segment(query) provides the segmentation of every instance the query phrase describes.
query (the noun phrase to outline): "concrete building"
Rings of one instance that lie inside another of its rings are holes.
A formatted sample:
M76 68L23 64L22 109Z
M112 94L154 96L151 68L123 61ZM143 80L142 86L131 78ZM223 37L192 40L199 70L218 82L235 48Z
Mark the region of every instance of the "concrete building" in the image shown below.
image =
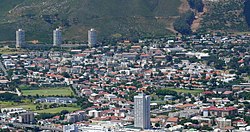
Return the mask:
M220 117L221 118L217 118L215 119L217 126L217 128L224 129L222 130L227 129L231 128L232 121L230 120L232 119L228 119Z
M212 106L211 107L205 108L203 110L203 116L205 117L210 116L221 117L225 117L229 115L230 115L234 116L238 114L238 109L235 107L224 107L220 108Z
M35 100L34 103L45 103L43 102L48 103L55 103L68 104L76 102L78 100L76 98L62 97L47 97L45 98L40 98Z
M62 31L61 30L57 28L57 30L56 28L53 32L53 46L60 46L62 43Z
M101 111L94 110L90 110L88 113L88 116L96 118L101 116Z
M27 112L19 114L19 118L18 118L20 123L31 124L29 123L34 123L34 113L32 112Z
M150 96L143 94L145 93L142 93L138 94L140 95L134 96L134 127L145 129L149 129L150 127Z
M96 45L97 43L97 31L96 30L92 28L93 29L88 30L88 43L89 47L92 47Z
M82 121L87 118L86 117L85 111L78 111L73 113L67 114L66 118L67 116L67 121L73 123L77 122Z
M21 29L18 29L16 32L16 48L21 48L25 43L25 31Z
M64 125L63 128L63 132L78 132L78 127L77 126L73 124L74 125Z

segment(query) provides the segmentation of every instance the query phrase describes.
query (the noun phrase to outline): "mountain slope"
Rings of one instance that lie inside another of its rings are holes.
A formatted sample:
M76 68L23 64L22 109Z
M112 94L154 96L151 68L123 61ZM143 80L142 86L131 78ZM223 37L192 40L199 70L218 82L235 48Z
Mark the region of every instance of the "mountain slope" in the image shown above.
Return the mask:
M235 32L249 31L249 27L246 21L246 17L244 14L244 0L218 0L214 2L213 2L206 0L205 4L206 12L202 19L200 31L224 31ZM246 15L250 15L250 14L246 14Z
M15 40L15 30L18 28L24 28L27 32L27 39L30 40L36 39L45 42L51 42L52 36L51 30L59 26L63 27L64 38L66 39L86 40L87 32L88 28L96 28L99 32L100 38L106 38L119 36L129 38L152 36L158 35L163 36L171 32L165 28L169 24L168 20L173 16L178 16L178 8L181 4L180 0L38 0L1 0L9 7L2 8L0 11L0 18L5 18L0 20L0 41L7 40ZM7 4L9 2L14 2L11 4Z

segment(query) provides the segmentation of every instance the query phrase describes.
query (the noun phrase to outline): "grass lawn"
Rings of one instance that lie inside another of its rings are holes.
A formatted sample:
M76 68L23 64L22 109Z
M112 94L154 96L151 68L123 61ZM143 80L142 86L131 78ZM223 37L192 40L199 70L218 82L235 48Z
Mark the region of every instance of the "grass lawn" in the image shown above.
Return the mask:
M195 94L195 95L203 92L203 90L201 89L197 89L191 90L187 89L173 88L165 88L169 90L176 91L178 93L186 93Z
M58 88L44 88L32 90L22 90L22 94L25 96L31 95L32 96L36 96L38 94L40 96L57 96L55 95L64 96L69 96L73 95L73 91L68 87L62 87Z
M33 112L42 113L49 113L53 114L61 112L62 110L66 110L70 112L78 110L80 110L80 108L78 107L60 107L56 108L51 108L49 109L37 110Z
M4 108L11 107L19 104L14 102L8 101L0 101L0 108Z
M0 54L14 54L23 53L24 51L18 49L10 48L0 48Z

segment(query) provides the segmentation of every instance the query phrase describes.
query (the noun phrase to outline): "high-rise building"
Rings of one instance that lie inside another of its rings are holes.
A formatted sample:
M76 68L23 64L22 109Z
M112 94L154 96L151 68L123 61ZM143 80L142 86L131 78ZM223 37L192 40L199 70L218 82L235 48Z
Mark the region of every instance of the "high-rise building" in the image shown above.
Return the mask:
M57 30L56 28L53 32L53 46L60 46L62 43L62 31L61 30L57 28Z
M91 47L95 46L97 43L97 31L96 30L92 28L93 29L88 30L88 45Z
M18 29L16 32L16 48L21 48L25 43L25 31L21 29Z
M145 93L141 93L136 96L134 96L134 127L145 129L149 129L150 127L150 96L148 95L143 94Z

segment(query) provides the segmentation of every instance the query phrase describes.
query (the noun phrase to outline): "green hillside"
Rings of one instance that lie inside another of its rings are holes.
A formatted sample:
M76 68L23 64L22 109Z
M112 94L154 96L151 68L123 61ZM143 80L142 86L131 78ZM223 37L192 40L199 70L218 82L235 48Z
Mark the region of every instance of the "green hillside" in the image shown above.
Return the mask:
M206 2L207 11L204 16L201 25L200 31L219 31L217 30L224 31L235 32L241 31L239 32L245 31L249 31L249 27L245 18L250 15L250 14L244 14L244 9L245 5L244 4L244 0L222 0L218 2Z
M53 29L59 26L63 26L63 34L65 39L74 39L84 41L86 42L87 30L92 27L97 29L99 33L100 39L118 36L129 38L152 36L163 36L170 33L172 33L165 28L169 23L170 16L179 16L178 9L181 3L180 0L1 0L0 9L0 41L9 40L15 40L15 30L18 28L22 28L26 30L27 41L36 39L43 42L51 42Z

